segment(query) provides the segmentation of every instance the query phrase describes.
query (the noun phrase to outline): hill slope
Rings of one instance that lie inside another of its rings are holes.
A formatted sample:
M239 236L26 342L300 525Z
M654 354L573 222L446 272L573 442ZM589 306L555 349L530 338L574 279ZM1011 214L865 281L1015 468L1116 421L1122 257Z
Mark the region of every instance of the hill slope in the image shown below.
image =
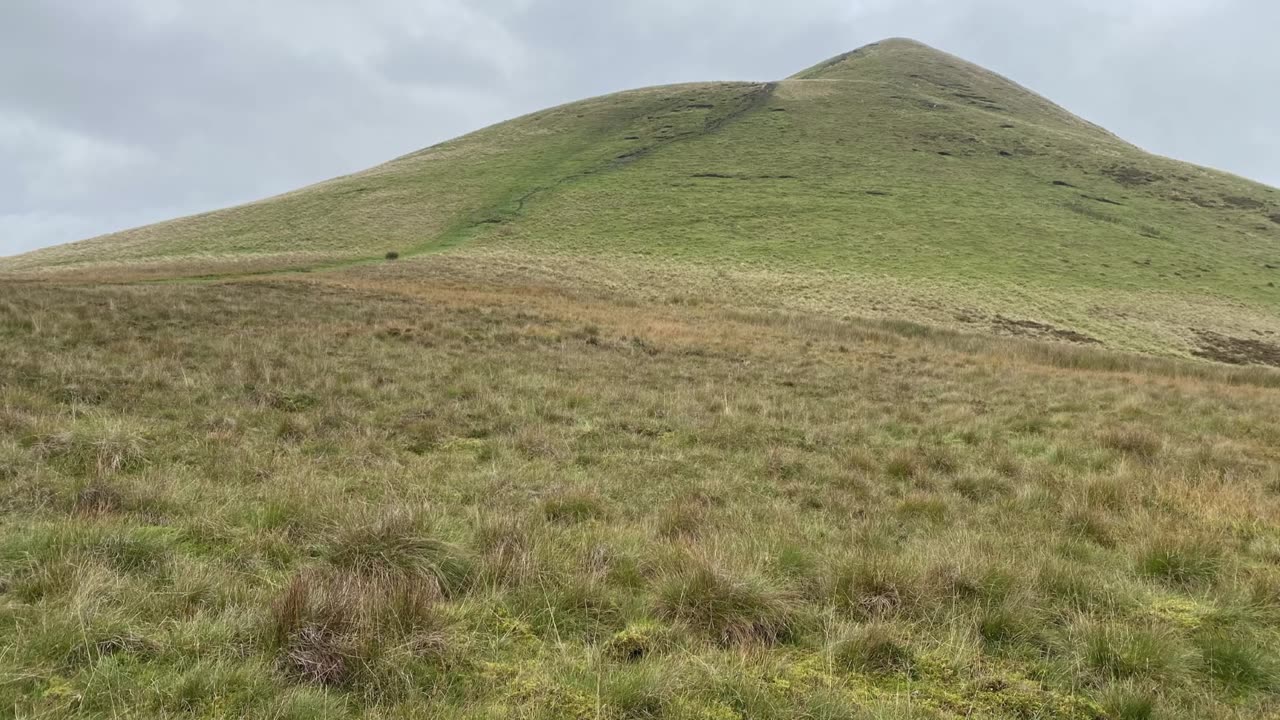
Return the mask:
M0 283L0 716L26 718L296 718L416 720L789 720L795 718L903 720L1247 720L1280 716L1280 369L1114 352L1117 347L1274 363L1277 310L1256 264L1274 242L1267 188L1147 155L1005 80L919 45L892 41L844 56L781 83L695 85L626 93L548 111L285 197L12 260L16 279ZM926 327L905 318L1065 341L1050 343Z
M1279 332L1280 191L1230 175L1150 155L1000 76L912 41L891 39L833 59L781 82L698 84L640 90L588 100L520 118L356 174L257 203L32 253L0 264L9 271L89 269L179 275L333 268L395 252L408 256L434 251L527 258L587 258L704 272L781 274L810 284L809 300L839 313L887 313L1164 352L1204 352L1207 336L1239 340ZM797 302L790 292L755 298L761 304Z

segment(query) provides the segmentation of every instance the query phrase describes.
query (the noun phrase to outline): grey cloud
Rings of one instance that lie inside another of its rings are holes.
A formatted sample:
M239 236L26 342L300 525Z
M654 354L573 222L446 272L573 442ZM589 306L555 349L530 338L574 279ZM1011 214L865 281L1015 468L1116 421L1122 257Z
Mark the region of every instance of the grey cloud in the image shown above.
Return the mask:
M1268 91L1280 73L1280 50L1270 36L1280 24L1280 5L1264 0L1062 0L1050 4L1017 0L795 0L791 2L686 0L386 0L279 0L271 1L120 0L90 4L74 0L9 0L0 11L0 255L249 200L358 169L521 113L596 94L651 84L712 79L775 79L886 35L915 37L1004 73L1150 150L1280 184L1280 98Z

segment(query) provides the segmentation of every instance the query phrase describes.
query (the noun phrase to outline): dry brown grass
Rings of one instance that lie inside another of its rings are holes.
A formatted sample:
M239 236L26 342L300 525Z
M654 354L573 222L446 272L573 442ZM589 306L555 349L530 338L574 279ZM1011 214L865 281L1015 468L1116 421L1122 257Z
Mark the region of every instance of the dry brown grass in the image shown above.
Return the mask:
M389 279L370 276L114 287L25 284L0 286L0 514L0 568L3 704L31 717L119 714L626 717L892 716L906 704L940 717L1094 717L1105 707L1154 707L1166 717L1244 718L1276 713L1274 659L1280 644L1280 453L1280 390L1272 373L815 314L652 303L551 284L408 282L400 261Z

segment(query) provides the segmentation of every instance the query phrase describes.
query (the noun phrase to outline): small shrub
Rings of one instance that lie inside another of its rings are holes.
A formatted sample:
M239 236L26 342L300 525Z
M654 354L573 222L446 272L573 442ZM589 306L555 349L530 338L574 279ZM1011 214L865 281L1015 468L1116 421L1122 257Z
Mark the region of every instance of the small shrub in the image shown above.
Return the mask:
M387 261L394 261L400 259L400 253L397 251L388 251L384 256Z
M914 675L916 666L916 656L912 649L904 643L893 629L884 625L874 624L860 628L833 647L833 661L843 670L855 672Z
M795 620L790 597L755 576L733 577L723 571L704 565L700 565L671 579L658 589L657 616L664 620L680 622L726 645L756 643L771 644L788 639L794 629Z

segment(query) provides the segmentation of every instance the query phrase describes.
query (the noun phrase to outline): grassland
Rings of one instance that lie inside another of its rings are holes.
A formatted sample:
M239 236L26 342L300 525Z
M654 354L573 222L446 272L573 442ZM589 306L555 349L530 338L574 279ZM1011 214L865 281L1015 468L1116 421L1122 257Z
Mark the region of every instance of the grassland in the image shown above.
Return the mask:
M950 333L896 321L840 321L825 314L652 302L513 272L481 282L487 263L425 279L403 261L323 277L103 287L37 282L0 285L0 707L15 717L742 718L1256 718L1276 715L1280 641L1280 373L1116 354L1101 349Z
M1280 369L1280 315L1272 279L1280 262L1280 202L1274 189L1146 154L1002 78L914 43L890 40L774 83L714 83L634 91L549 110L277 199L8 259L0 271L0 717L814 720L1240 720L1280 715Z
M919 44L897 39L871 46L774 83L706 83L639 90L583 101L520 118L359 173L270 200L0 261L0 273L119 280L200 275L218 277L296 270L321 271L377 262L391 251L403 257L458 257L465 264L496 256L537 264L637 268L649 274L713 278L696 292L716 297L716 274L790 287L808 284L811 292L765 299L764 304L792 303L840 317L893 315L915 321L996 332L1024 332L1145 353L1232 358L1215 347L1263 342L1280 365L1280 191L1233 176L1150 155L1004 78Z

